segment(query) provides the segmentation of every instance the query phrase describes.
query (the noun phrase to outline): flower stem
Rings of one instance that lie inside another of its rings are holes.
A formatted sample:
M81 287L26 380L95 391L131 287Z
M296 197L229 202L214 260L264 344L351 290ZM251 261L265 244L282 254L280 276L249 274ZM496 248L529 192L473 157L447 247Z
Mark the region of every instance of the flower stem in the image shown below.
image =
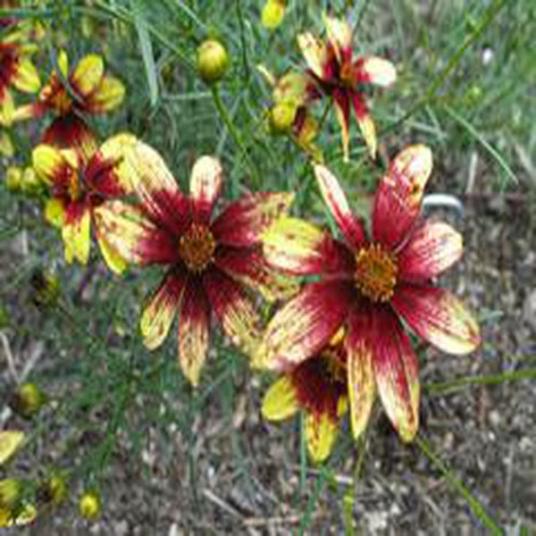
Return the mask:
M536 368L527 368L527 369L496 374L488 375L478 375L459 378L455 380L444 382L431 383L424 386L424 389L429 393L434 395L451 393L469 385L495 385L500 384L506 381L512 381L528 379L536 379Z
M224 124L244 158L250 170L256 181L257 181L259 175L248 154L247 149L239 133L235 127L229 114L228 111L221 98L218 84L214 84L211 88L214 104ZM237 184L233 183L233 195L238 195Z
M451 487L463 497L475 515L490 532L490 534L498 535L502 535L503 532L496 522L488 515L484 507L471 493L464 483L454 475L433 450L428 441L419 434L415 439L415 442L424 454L430 461L442 474Z

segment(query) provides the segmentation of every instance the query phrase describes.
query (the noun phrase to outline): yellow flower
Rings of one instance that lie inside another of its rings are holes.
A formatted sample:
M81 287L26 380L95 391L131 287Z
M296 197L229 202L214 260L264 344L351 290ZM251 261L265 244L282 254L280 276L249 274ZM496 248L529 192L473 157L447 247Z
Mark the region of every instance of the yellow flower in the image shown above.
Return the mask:
M19 431L12 431L6 430L4 431L0 431L0 465L6 462L20 447L24 439L24 433Z

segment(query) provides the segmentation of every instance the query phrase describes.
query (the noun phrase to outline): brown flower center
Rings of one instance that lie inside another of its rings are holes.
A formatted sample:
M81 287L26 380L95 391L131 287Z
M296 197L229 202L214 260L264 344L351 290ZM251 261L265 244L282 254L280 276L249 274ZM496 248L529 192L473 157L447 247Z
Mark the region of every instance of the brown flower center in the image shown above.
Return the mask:
M355 79L354 68L351 62L345 61L340 68L340 78L343 84L348 87L353 87L355 84Z
M398 268L396 259L390 252L386 251L378 244L372 244L359 250L356 256L356 267L355 278L356 284L362 294L375 302L386 302L392 297L397 279Z
M179 253L182 259L188 268L195 272L199 272L205 269L208 264L213 260L213 256L216 246L215 240L209 229L204 224L193 223L185 234L180 238L179 247Z

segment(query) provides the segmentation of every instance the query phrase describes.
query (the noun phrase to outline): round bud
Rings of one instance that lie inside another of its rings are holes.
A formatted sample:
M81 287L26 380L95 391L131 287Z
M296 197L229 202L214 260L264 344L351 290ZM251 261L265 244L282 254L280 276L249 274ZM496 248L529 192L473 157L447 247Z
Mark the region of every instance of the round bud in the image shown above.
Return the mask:
M283 133L287 133L292 127L296 114L296 106L289 102L279 102L272 107L269 113L270 125L273 132L278 134Z
M36 270L33 274L31 278L32 293L31 297L34 304L39 307L55 306L60 296L61 289L59 279L53 274L40 270Z
M263 8L261 17L262 25L269 30L273 30L278 27L281 23L283 19L285 12L285 0L267 0Z
M20 480L11 478L0 480L0 507L10 510L16 506L19 500L21 495L22 485Z
M67 496L67 481L64 475L58 472L54 472L43 482L39 489L39 495L41 500L45 503L57 506L63 502Z
M197 54L197 66L198 72L202 80L208 84L212 84L222 79L229 66L229 56L224 46L217 40L210 39L205 41L199 46Z
M6 172L6 176L5 181L6 187L9 191L14 192L20 191L21 187L22 178L23 172L19 167L14 166L10 166Z
M46 396L35 383L27 382L18 387L11 400L10 405L13 411L26 418L29 418L36 414L46 402Z
M84 519L91 520L98 518L101 512L101 499L99 494L95 491L85 491L80 498L79 503L79 510L80 514Z

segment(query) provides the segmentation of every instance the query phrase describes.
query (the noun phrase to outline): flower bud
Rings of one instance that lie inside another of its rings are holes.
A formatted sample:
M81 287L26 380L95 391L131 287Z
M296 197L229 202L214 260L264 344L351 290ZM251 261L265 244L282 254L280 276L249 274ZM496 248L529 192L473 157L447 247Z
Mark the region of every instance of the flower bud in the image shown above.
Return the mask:
M19 386L17 390L12 397L10 404L11 408L17 413L25 418L29 418L36 414L46 402L46 396L35 383L27 382Z
M55 275L41 270L36 270L31 277L31 284L33 291L31 298L34 304L39 307L44 306L54 306L58 300L60 295L60 285L59 280Z
M11 166L7 168L6 173L5 184L7 189L12 192L16 192L20 191L21 187L22 177L23 173L20 167L15 166Z
M274 133L285 133L289 132L293 124L296 114L296 106L290 102L279 102L272 107L269 113L270 125Z
M61 472L54 472L43 482L39 489L39 499L45 503L57 506L63 502L67 496L67 479Z
M20 480L11 478L0 480L0 507L10 510L16 507L21 495L22 485Z
M94 520L100 516L101 510L101 499L99 494L95 491L85 491L80 498L79 503L79 511L81 516L85 519L90 520Z
M281 23L284 17L286 7L285 4L285 0L267 0L263 8L262 12L261 21L263 26L269 30L273 30L277 28Z
M229 56L224 46L218 41L211 39L203 42L199 47L197 53L197 66L198 72L202 80L208 84L212 84L222 79L229 66Z

